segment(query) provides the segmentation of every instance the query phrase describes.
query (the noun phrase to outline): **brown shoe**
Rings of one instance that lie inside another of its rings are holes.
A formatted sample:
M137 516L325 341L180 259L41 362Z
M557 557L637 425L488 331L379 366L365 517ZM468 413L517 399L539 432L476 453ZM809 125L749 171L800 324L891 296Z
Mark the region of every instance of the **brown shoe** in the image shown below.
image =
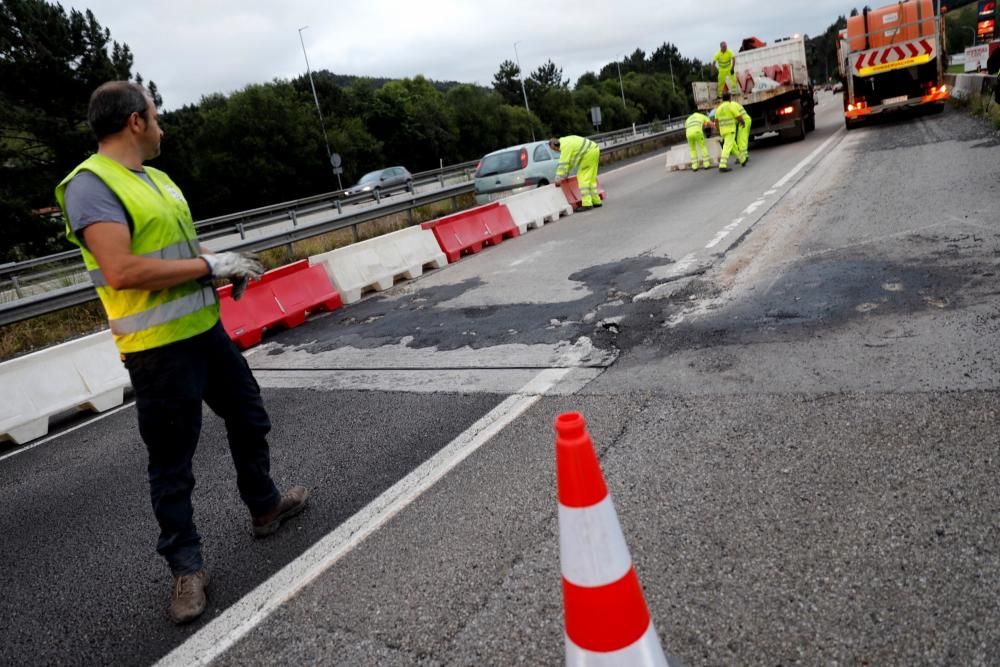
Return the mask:
M309 494L308 490L302 486L294 486L282 495L278 504L274 509L266 514L253 518L253 535L258 538L266 537L276 532L285 520L298 514L305 508Z
M206 607L206 589L208 582L208 571L205 567L192 574L175 577L174 586L168 611L171 620L178 625L188 623L199 617L204 611Z

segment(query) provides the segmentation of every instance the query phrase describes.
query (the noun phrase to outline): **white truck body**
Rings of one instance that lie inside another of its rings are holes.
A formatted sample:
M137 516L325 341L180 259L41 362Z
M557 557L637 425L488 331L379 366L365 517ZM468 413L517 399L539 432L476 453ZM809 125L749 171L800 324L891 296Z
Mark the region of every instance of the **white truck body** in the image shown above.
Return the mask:
M743 106L751 118L751 137L776 131L788 139L801 139L815 127L815 102L813 89L809 78L804 39L794 36L768 45L735 53L734 73L731 79L735 79L738 88L732 98ZM692 82L695 105L700 110L710 110L718 105L717 82Z
M774 44L736 53L734 74L740 89L734 97L744 106L765 101L788 92L800 86L810 87L804 40L800 38L792 38ZM694 82L693 87L695 103L700 110L710 109L717 105L717 82Z

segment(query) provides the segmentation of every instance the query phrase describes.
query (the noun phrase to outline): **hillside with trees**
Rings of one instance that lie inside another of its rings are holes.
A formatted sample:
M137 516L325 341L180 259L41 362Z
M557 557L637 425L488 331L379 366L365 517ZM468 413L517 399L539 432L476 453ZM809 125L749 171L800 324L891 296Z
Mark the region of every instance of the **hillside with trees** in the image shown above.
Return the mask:
M590 108L601 107L604 131L686 115L693 107L690 82L712 78L712 70L699 60L683 57L674 44L664 43L649 54L638 48L620 62L611 62L570 82L556 63L549 61L524 76L530 111L525 108L519 67L509 60L500 62L490 87L429 80L421 76L400 80L347 76L323 70L313 73L331 147L343 157L345 186L371 169L400 164L415 172L476 159L499 147L554 134L591 134ZM130 46L114 41L92 12L69 11L45 0L5 0L0 6L0 177L0 262L21 260L67 248L59 221L51 216L54 185L95 147L85 120L89 92L108 79L143 80L133 69ZM164 135L161 155L154 164L170 173L183 189L197 219L336 190L308 78L302 77L254 84L229 95L209 94L197 102L160 114ZM836 69L835 40L842 16L821 35L808 39L810 73L816 81L828 80ZM162 106L154 82L145 83Z

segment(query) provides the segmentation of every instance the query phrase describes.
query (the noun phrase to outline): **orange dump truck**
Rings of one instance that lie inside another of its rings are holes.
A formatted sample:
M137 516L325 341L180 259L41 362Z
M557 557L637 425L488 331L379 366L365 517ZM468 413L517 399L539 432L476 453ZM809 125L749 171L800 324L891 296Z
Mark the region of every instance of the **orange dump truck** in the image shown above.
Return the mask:
M844 80L844 107L846 128L852 129L871 116L899 109L926 106L929 112L939 112L948 96L948 87L944 84L945 58L944 21L935 11L935 3L931 0L907 0L872 10L866 9L861 13L848 19L846 29L841 31L838 43L838 57L840 72Z

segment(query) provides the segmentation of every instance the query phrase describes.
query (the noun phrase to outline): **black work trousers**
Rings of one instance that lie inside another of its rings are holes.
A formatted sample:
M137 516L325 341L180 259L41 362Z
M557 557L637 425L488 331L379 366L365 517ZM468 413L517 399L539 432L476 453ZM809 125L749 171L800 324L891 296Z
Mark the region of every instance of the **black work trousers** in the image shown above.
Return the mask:
M265 514L278 505L280 495L270 475L269 447L266 438L271 426L261 398L259 388L246 361L218 322L211 330L188 339L157 348L123 355L135 391L140 433L148 451L148 470L152 507L160 528L157 550L167 561L175 576L193 573L202 567L201 541L193 521L192 494L195 483L192 462L201 430L203 401L225 421L230 451L237 471L237 485L241 497L253 516Z

